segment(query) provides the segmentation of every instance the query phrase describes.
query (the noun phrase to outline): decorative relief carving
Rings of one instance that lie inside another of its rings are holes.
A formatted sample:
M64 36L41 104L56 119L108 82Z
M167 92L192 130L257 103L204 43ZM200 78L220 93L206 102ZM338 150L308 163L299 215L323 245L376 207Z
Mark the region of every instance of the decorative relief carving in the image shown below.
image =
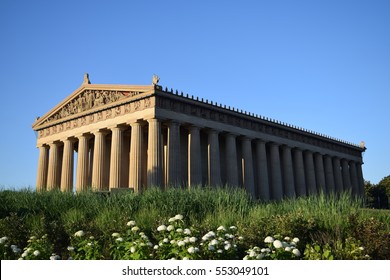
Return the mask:
M94 108L118 101L119 100L137 95L143 92L135 91L130 91L96 90L86 90L62 107L59 112L50 117L45 123L49 123L56 120L88 110Z

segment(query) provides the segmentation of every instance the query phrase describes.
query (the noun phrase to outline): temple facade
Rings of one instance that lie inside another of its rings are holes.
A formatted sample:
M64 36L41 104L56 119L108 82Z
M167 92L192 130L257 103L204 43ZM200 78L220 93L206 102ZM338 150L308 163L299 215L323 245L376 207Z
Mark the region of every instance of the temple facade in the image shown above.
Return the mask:
M32 128L37 132L39 153L36 187L38 191L57 189L80 192L89 189L96 191L106 191L119 188L128 188L137 192L152 186L166 187L175 186L186 188L193 186L222 186L226 185L245 188L253 197L265 200L277 200L315 194L322 192L329 193L347 191L359 196L364 194L362 167L362 154L365 150L364 145L355 145L320 134L236 109L162 88L155 76L151 85L113 85L91 84L86 73L82 85L49 112L35 121Z

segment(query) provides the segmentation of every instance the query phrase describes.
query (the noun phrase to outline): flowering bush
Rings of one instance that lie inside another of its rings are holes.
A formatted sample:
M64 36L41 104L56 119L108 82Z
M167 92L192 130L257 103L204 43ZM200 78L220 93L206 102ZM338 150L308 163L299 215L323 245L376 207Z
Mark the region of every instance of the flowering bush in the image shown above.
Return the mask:
M277 235L273 237L268 236L264 239L265 247L261 248L256 246L246 251L247 255L244 258L244 260L258 260L262 259L269 260L285 260L300 259L301 253L298 248L296 248L299 239L296 237L292 239L288 237L281 238L281 236Z
M6 260L18 259L20 255L21 251L21 250L17 245L11 244L9 238L5 236L0 238L0 249L1 259Z
M56 254L52 254L53 250L53 246L49 241L47 237L47 235L43 235L40 239L34 236L29 237L31 238L26 242L28 242L28 246L26 247L21 255L20 259L31 260L41 260L59 258Z
M71 239L71 245L67 247L68 252L69 250L70 259L83 260L92 260L101 259L102 255L101 252L101 247L99 243L92 235L88 236L83 230L78 230Z

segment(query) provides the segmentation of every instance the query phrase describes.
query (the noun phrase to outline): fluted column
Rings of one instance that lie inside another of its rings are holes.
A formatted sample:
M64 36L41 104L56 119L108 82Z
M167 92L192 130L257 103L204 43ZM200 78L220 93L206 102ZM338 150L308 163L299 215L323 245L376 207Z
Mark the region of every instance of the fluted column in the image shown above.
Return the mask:
M360 196L364 196L365 192L364 187L364 181L362 169L362 164L361 162L357 162L357 172L358 180L359 190L359 194Z
M341 159L342 175L343 184L344 188L344 191L349 192L351 192L352 191L350 175L349 165L347 160L345 159Z
M131 132L130 153L129 176L129 188L133 188L135 192L141 191L142 179L142 127L139 122L131 123Z
M281 200L283 197L283 188L282 177L280 161L279 146L279 145L275 143L271 143L270 146L270 160L271 166L270 164L271 172L271 187L272 199L277 200Z
M68 138L63 140L64 146L62 165L61 184L61 191L66 192L72 192L73 188L73 178L74 156L74 151L73 144L74 140Z
M307 190L307 194L309 195L313 195L317 194L316 184L315 171L313 156L313 153L310 151L306 151L304 152L305 172L306 184Z
M349 163L350 169L350 174L352 190L352 195L357 196L359 195L359 191L358 176L357 171L356 164L354 161L350 161Z
M306 196L307 192L305 177L305 170L302 150L298 148L295 148L293 152L294 154L294 174L296 190L296 195L299 196Z
M188 144L189 145L188 150L189 154L188 155L188 176L189 186L193 186L200 185L202 182L201 156L200 135L200 128L192 125L189 129Z
M110 188L115 188L122 187L121 180L121 168L122 158L121 160L123 145L123 128L121 127L116 126L111 128L110 128L112 132L112 137L110 163L109 189Z
M49 158L48 169L47 186L47 190L51 190L56 189L60 187L60 183L61 177L59 166L60 166L60 164L59 145L56 143L51 143L50 146Z
M316 182L318 193L321 189L323 193L326 193L326 186L325 177L323 160L323 156L319 153L315 153L314 155L315 163L315 172Z
M105 160L106 142L105 135L106 137L106 132L99 130L98 130L93 132L93 133L95 137L94 144L93 158L92 181L92 189L96 191L100 191L104 190L107 186L104 186L104 180Z
M253 165L252 150L251 139L245 137L242 139L242 143L243 165L244 172L243 177L243 184L248 193L252 195L255 199L256 195L254 181Z
M180 142L181 144L180 137L180 124L172 120L168 125L168 154L167 158L168 158L167 166L168 170L167 171L167 182L168 186L173 186L180 185L181 181L181 156Z
M270 193L269 184L268 173L267 158L265 142L261 140L257 140L256 143L256 153L257 165L258 187L258 195L261 200L266 201L270 200Z
M48 162L49 150L47 146L46 145L43 145L39 146L39 151L38 168L37 172L36 189L38 191L42 191L46 190L48 171Z
M226 133L225 144L226 166L227 170L226 171L227 184L230 186L238 187L238 175L237 156L236 139L236 135L228 133L227 135Z
M148 150L147 173L147 182L148 186L162 186L162 153L161 130L161 122L157 119L149 119L148 122L149 126L148 131Z
M335 185L335 191L336 193L340 193L344 191L343 181L342 178L341 171L341 167L340 158L336 157L334 158L333 159L333 166Z
M333 168L332 159L329 155L325 155L324 158L325 179L326 183L326 192L329 193L334 193L335 191L334 171Z
M294 198L296 194L295 195L294 176L293 165L292 158L291 147L284 145L282 148L282 158L283 170L284 192L284 196L288 198Z
M76 192L79 192L87 190L88 186L88 180L89 154L89 149L88 136L84 134L78 136L79 143L78 144L78 159L77 163L76 182Z
M210 130L208 133L208 182L210 186L220 186L221 184L221 179L220 160L220 156L219 143L218 132L215 130Z

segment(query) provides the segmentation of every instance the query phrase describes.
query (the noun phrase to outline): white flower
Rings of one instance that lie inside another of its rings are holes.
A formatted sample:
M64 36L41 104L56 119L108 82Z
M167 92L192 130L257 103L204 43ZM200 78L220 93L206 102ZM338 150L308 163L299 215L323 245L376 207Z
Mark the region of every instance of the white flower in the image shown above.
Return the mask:
M123 242L123 238L121 237L119 237L115 240L118 242Z
M364 250L364 247L359 247L358 249L362 251Z
M164 225L160 225L157 229L157 231L164 231L168 228Z
M21 257L23 258L27 256L28 254L28 252L26 251L22 253Z
M189 260L189 258L187 257L183 257L182 261L183 260Z
M177 241L177 244L180 248L180 246L184 246L185 244L186 243L182 240L181 239L178 243Z
M86 246L90 246L94 245L90 242L86 244L88 245Z
M172 245L177 243L177 241L176 240L172 240L171 239L170 244L172 244Z
M192 254L195 253L195 248L194 247L190 247L187 249L188 253Z
M232 230L236 230L238 228L235 226L230 226L231 231Z
M136 247L131 247L130 250L131 253L134 253L136 249L134 248Z
M153 244L151 242L147 242L146 245L150 247L153 247Z
M296 256L298 257L302 255L301 254L299 250L295 248L295 249L292 250L292 253Z
M182 228L178 228L177 230L176 228L176 232L181 233L183 232L183 229Z
M157 245L156 245L152 248L155 250L156 250L160 247Z
M168 222L171 223L176 221L177 220L173 217L171 218L169 218Z
M209 251L214 251L215 249L216 248L212 245L209 245L208 248Z
M264 240L265 243L273 243L274 242L274 238L270 236L267 236Z
M243 240L245 238L243 236L239 236L238 239L239 240Z
M0 238L0 244L4 244L8 239L5 235L4 237Z
M168 238L164 238L163 241L164 243L168 243L169 242Z
M198 240L197 239L196 237L190 237L189 240L189 242L194 243Z
M174 217L176 221L177 220L182 220L183 219L183 215L179 214L178 214Z
M50 256L50 260L60 260L61 258L59 255L53 254Z
M127 221L127 226L131 227L130 226L132 227L136 225L136 222L132 220L128 222Z
M225 250L229 250L231 248L231 244L229 243L227 244L225 244L224 248Z
M283 245L281 241L277 240L276 239L273 243L273 245L276 249L284 247L283 246Z
M285 246L285 251L290 251L288 252L292 251L292 248L288 246L286 248Z
M167 231L171 231L174 230L174 226L173 225L169 225L167 228Z
M213 245L214 247L214 245L218 245L219 241L218 243L218 240L214 239L209 243L209 245Z
M112 233L112 237L120 237L120 234L115 232L116 233Z
M248 260L249 258L247 254L243 259L244 260Z
M251 250L249 253L249 257L255 257L257 254L255 251Z
M135 226L131 228L131 231L136 232L140 230L139 227Z
M69 251L74 251L74 247L70 246L68 246L67 249Z
M34 256L39 256L40 255L40 251L39 250L35 250L33 253Z
M218 249L217 252L217 253L221 253L219 254L223 253L223 250L222 249Z
M262 259L264 258L264 254L260 254L258 255L257 255L256 259L259 259L257 260Z
M294 239L292 240L295 244L299 242L300 241L299 238L295 237L296 238L292 238Z
M191 235L191 230L187 228L186 229L185 228L183 233L187 235Z
M217 229L217 231L226 231L226 228L223 226L219 226Z
M227 239L232 239L235 237L233 236L235 235L226 233L225 236Z
M82 230L77 231L74 235L76 237L81 237L85 235L84 231Z

